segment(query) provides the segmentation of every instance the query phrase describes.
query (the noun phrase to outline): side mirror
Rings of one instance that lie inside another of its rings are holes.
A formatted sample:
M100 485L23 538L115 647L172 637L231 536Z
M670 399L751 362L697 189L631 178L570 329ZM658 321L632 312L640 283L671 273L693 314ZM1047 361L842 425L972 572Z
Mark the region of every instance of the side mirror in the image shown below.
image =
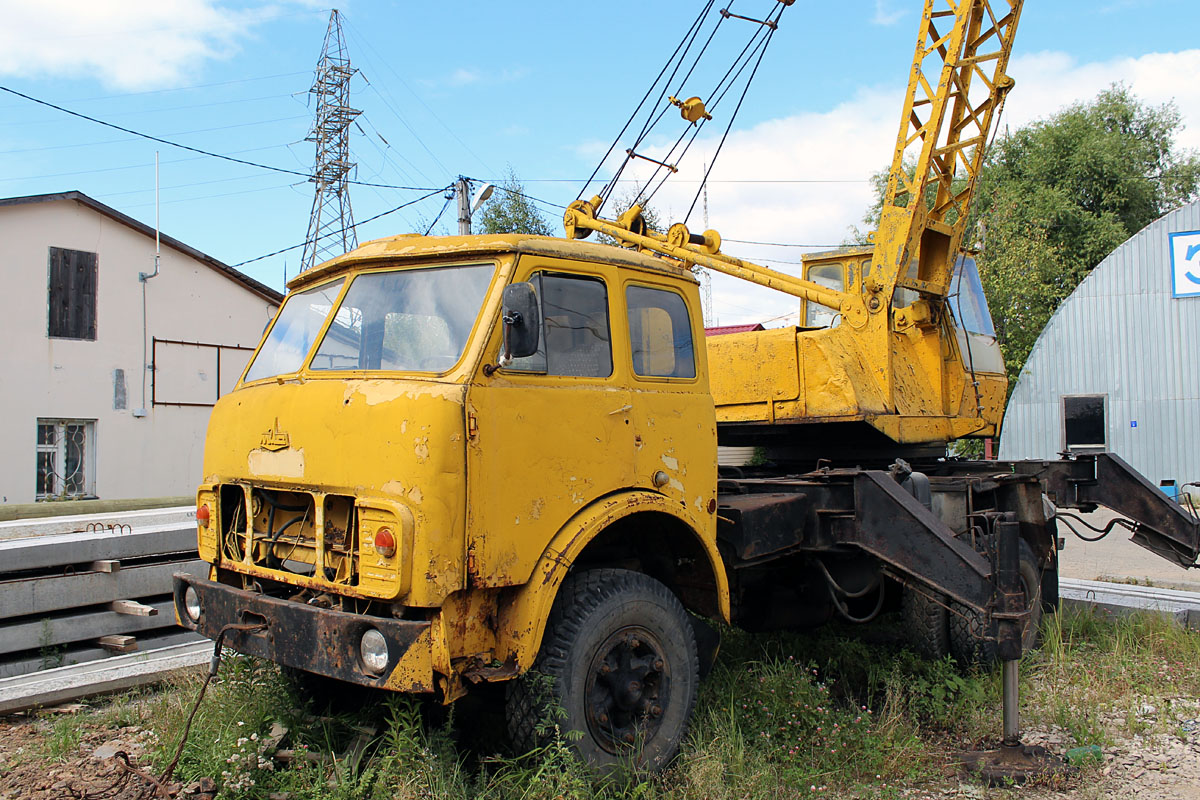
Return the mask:
M540 321L536 295L531 283L526 282L512 284L505 287L502 298L503 343L499 359L500 366L507 366L515 358L529 357L538 351Z

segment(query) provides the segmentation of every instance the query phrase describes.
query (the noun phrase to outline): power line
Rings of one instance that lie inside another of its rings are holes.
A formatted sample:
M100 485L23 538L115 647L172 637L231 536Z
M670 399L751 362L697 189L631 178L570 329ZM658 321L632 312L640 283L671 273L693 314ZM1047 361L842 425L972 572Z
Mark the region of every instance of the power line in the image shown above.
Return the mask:
M441 189L434 190L420 197L368 218L357 222L355 226L361 226L415 204L445 191L449 191L452 187L448 186ZM306 242L297 244L237 263L229 266L236 268L296 249L304 247Z
M10 177L0 177L0 183L25 180L40 180L48 178L83 175L121 171L133 169L145 169L153 163L144 161L139 163L112 167L108 167L85 170L77 170L64 172ZM163 165L182 163L202 159L203 155L185 158L162 160ZM278 145L270 145L262 147L250 148L233 152L239 153L252 152L274 149Z
M708 180L671 178L674 183L704 183L740 184L744 183L761 184L831 184L871 183L871 179L712 179ZM529 178L521 177L520 182L525 183L579 183L583 178ZM616 183L642 183L636 179L618 179ZM504 179L483 179L494 183L498 180Z
M205 133L271 124L278 122L297 120L306 118L304 115L249 122L223 125L209 128L175 132L168 135L186 135L198 133ZM55 145L43 147L11 149L0 152L7 154L72 149L80 147L88 147L122 143L130 141L129 137L117 140L109 140L62 145ZM195 149L182 145L175 144L174 146L191 150ZM205 155L214 155L203 151L197 151Z
M98 96L78 98L73 98L71 102L84 103L148 95L215 87L268 80L285 77L292 77L307 74L307 70L298 72L282 73L273 75L186 86ZM19 106L0 106L0 111L6 111Z
M390 61L382 57L366 37L362 36L358 29L351 21L347 19L347 25L351 30L355 37L364 44L367 50L374 54L381 60L383 65L398 81L405 88L410 92L417 101L464 149L468 153L472 156L485 168L491 170L495 168L488 164L463 141L455 130L446 124L420 96L412 88L396 70L391 65ZM394 109L373 84L368 79L367 83L384 101L386 106L395 113ZM445 167L438 162L438 163L445 171ZM436 156L434 156L435 163L437 161ZM403 118L400 122L404 123ZM421 143L424 148L424 142ZM363 79L366 80L365 74ZM371 62L373 66L375 62Z
M743 244L769 246L784 247L825 248L838 248L849 245L839 244L812 244L790 243L769 242L723 238L723 241Z
M307 180L313 177L305 172L267 165L209 151L172 141L98 119L28 95L5 86L0 86L0 90L38 104L84 120L168 146L227 161L270 171L302 177ZM353 181L348 182L356 185L360 185L411 191L427 191L430 187L416 187Z

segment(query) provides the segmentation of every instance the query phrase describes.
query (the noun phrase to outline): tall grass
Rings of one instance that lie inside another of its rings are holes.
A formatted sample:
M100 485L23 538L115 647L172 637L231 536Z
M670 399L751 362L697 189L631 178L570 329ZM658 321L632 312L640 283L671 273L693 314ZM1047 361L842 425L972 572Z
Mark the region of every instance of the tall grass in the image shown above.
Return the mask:
M661 776L624 773L598 786L576 762L561 735L531 754L505 751L496 706L453 708L436 723L426 704L405 696L389 697L352 713L326 715L299 699L273 665L228 655L198 715L175 777L187 781L206 775L217 780L221 798L264 798L279 792L303 799L434 798L449 800L627 798L642 800L841 797L883 798L942 782L948 749L977 743L994 744L1000 736L1000 689L997 671L963 673L950 661L927 661L896 645L890 630L898 621L885 619L875 631L893 643L873 644L836 627L815 635L755 635L725 630L721 654L701 692L689 734L678 760ZM1112 620L1070 611L1046 619L1043 648L1023 663L1023 718L1027 724L1058 725L1080 744L1107 744L1112 734L1098 713L1133 709L1156 698L1200 695L1200 635L1151 615ZM177 680L154 698L139 697L136 713L106 711L107 718L138 719L158 735L153 758L159 769L169 761L200 681L194 675ZM289 761L274 759L267 738L277 723L289 729L283 746L295 752ZM70 733L55 731L56 752L70 750Z

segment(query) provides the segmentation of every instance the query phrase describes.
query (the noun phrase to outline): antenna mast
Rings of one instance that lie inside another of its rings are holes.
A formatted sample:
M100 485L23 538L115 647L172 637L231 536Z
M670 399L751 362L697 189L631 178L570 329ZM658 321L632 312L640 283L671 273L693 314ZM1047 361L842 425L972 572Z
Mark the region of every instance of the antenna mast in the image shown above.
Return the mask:
M348 176L357 165L349 159L349 131L351 123L361 112L350 107L350 80L357 70L351 67L342 31L340 14L335 8L331 13L321 55L310 94L317 97L316 117L307 140L315 143L315 162L311 180L316 187L300 269L306 270L323 261L356 248L357 241L348 189Z

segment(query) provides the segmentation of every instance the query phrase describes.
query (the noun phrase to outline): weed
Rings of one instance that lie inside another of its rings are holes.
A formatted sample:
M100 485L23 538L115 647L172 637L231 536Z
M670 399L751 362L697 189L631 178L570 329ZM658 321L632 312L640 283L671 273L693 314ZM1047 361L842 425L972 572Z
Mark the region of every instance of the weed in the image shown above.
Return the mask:
M45 751L48 757L55 761L65 761L77 755L82 738L83 728L78 719L68 715L57 717L50 727L49 733L45 741Z
M47 618L43 618L41 625L40 643L39 650L40 666L41 670L56 668L63 666L65 656L66 646L62 644L53 645L53 630L51 621Z

